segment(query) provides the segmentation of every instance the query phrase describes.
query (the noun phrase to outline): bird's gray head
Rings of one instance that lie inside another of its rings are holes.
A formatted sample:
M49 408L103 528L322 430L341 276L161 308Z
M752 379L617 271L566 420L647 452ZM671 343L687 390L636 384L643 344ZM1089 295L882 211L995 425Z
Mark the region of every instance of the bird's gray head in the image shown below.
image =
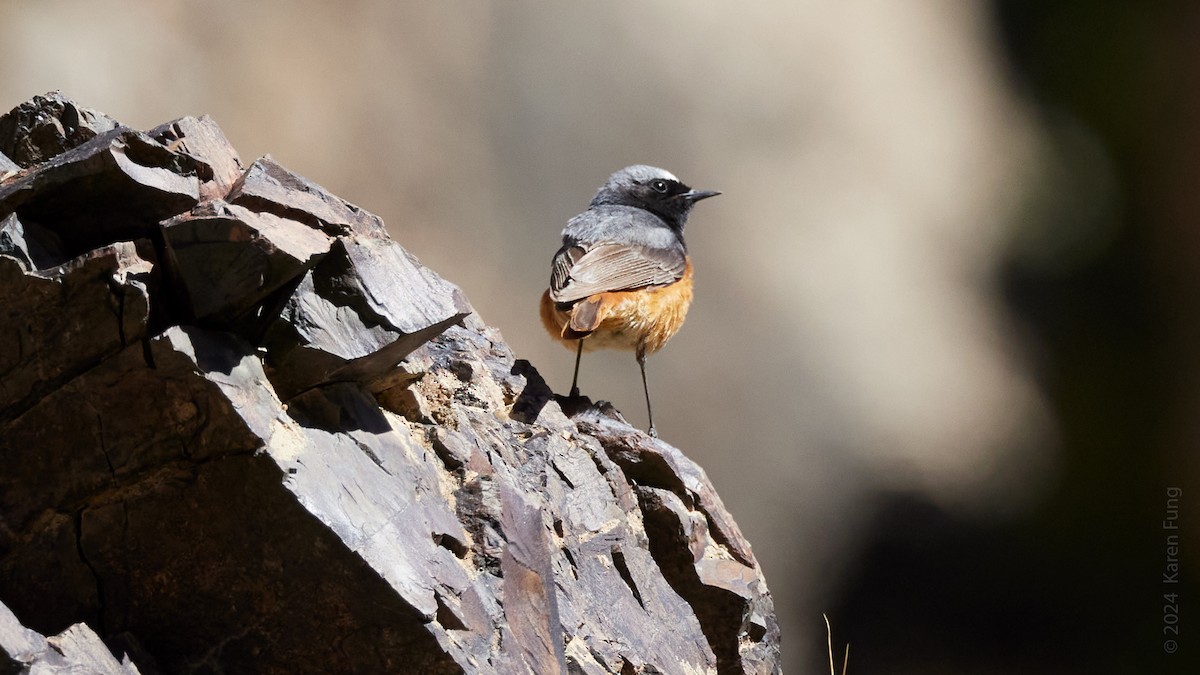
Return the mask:
M645 209L660 217L672 228L682 232L691 208L697 201L720 194L715 191L693 190L668 171L647 165L633 165L613 173L592 199L591 206L612 205L630 206Z

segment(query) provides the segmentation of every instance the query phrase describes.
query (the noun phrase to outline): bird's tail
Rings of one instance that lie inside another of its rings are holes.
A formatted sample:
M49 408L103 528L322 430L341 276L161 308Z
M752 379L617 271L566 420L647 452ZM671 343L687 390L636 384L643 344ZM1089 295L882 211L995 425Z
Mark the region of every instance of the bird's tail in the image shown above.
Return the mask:
M581 339L589 335L598 328L606 313L603 294L597 294L575 304L571 309L569 321L563 326L562 335L563 339L574 340Z

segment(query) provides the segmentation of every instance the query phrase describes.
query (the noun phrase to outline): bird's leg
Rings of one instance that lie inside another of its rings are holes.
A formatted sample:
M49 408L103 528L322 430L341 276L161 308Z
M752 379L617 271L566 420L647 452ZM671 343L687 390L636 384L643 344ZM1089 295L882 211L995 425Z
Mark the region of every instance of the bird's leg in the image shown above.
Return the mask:
M636 353L636 358L640 368L647 407L647 411L649 423L648 435L657 439L658 435L654 425L652 414L650 398L645 370L645 354L643 349L639 348Z
M577 384L582 351L583 341L581 338L578 342L577 352L573 378L569 396L571 398L579 397L580 393Z

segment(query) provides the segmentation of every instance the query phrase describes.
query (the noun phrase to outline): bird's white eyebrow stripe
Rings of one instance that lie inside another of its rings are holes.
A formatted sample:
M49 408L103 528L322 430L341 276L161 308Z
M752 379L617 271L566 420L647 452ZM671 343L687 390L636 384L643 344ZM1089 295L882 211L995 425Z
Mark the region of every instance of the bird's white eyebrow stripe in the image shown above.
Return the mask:
M634 165L616 173L628 172L629 177L636 183L641 184L658 179L664 179L678 182L682 182L672 172L658 167L647 165Z

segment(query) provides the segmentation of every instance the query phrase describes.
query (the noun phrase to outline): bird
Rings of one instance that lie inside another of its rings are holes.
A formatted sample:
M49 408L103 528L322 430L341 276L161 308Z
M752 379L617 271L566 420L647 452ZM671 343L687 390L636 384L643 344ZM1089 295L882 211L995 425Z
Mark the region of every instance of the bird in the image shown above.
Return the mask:
M683 234L692 206L721 192L692 189L667 170L647 165L632 165L613 173L599 189L585 211L570 219L562 232L562 244L552 259L550 284L541 297L540 316L549 335L577 353L569 397L578 397L579 367L583 351L605 348L633 351L640 369L647 408L649 436L656 437L645 367L646 357L660 350L681 327L693 299L693 267Z

